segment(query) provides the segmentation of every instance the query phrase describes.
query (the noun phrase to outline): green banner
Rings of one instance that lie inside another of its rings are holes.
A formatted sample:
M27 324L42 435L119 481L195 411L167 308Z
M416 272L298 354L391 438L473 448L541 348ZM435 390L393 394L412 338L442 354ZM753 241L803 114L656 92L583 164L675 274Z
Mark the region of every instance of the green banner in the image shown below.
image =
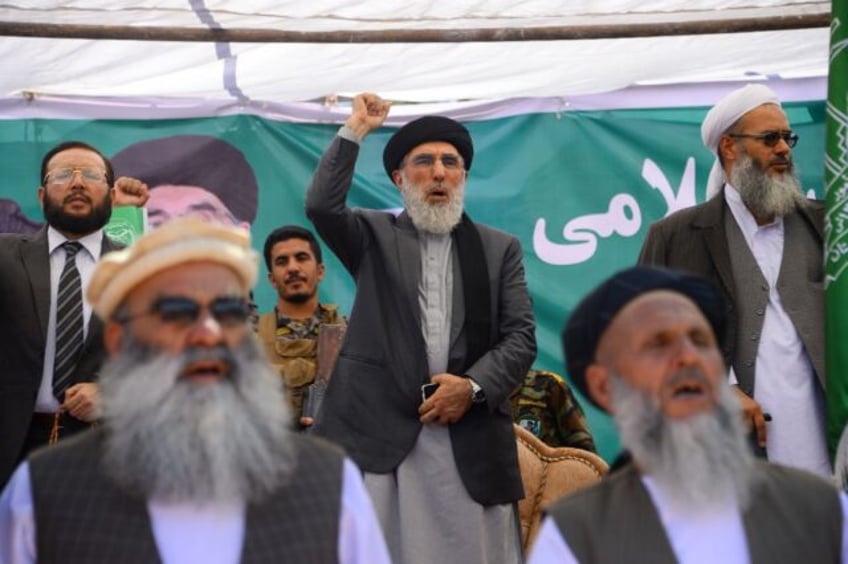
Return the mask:
M678 108L537 113L466 123L474 139L476 151L467 189L467 210L473 218L516 235L523 245L528 283L534 302L539 352L535 367L564 374L560 335L565 320L578 300L606 276L635 262L649 224L673 211L703 201L707 176L714 158L700 143L700 125L707 107ZM243 193L237 203L252 201L254 246L260 250L268 232L282 224L293 223L311 227L304 213L304 194L321 154L330 142L339 125L280 122L249 114L218 117L171 120L92 120L14 119L0 120L0 169L5 172L0 197L16 200L30 220L42 219L36 198L41 156L55 144L73 138L94 144L110 158L139 142L175 135L204 135L222 139L239 150L252 168L258 188L255 199ZM804 187L821 194L824 145L824 102L818 101L785 104L789 118L801 141L793 152ZM363 145L349 201L352 206L382 209L401 207L401 198L382 168L381 152L392 130L383 129L370 136ZM355 285L336 258L325 249L327 274L320 290L322 300L336 303L349 314ZM602 456L610 460L618 451L618 443L611 421L584 401L589 422ZM261 312L271 309L276 298L263 272L255 292ZM180 156L176 172L192 166L192 156Z
M834 0L832 4L831 44L826 113L826 149L824 177L827 210L825 223L826 283L826 312L827 434L830 453L834 454L848 416L848 328L848 275L845 271L848 266L848 0Z

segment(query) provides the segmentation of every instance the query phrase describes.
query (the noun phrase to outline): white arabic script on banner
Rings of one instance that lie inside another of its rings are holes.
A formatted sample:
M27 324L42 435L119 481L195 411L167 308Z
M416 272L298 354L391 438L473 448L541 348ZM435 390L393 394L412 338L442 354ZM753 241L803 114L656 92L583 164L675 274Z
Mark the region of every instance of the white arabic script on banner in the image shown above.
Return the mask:
M546 218L539 218L536 223L533 236L533 248L540 260L552 265L575 265L589 260L596 252L598 245L598 238L608 238L616 234L623 237L631 237L638 233L642 224L642 214L637 200L632 194L620 193L612 197L606 212L579 216L568 221L561 232L566 243L553 242L546 237ZM686 166L676 193L658 165L650 159L645 159L642 170L642 177L648 184L662 195L666 205L666 216L676 211L695 204L695 157L689 157L686 162Z

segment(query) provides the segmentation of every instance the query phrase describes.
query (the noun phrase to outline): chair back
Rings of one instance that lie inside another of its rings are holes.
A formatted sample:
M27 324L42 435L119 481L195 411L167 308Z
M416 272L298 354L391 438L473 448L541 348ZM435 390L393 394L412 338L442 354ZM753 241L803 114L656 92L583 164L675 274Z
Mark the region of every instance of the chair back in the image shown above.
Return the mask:
M526 555L539 530L543 510L554 501L570 493L592 485L599 481L609 468L605 461L596 454L585 450L569 447L551 447L530 432L518 425L514 425L517 440L519 465L526 496L518 504L523 547Z

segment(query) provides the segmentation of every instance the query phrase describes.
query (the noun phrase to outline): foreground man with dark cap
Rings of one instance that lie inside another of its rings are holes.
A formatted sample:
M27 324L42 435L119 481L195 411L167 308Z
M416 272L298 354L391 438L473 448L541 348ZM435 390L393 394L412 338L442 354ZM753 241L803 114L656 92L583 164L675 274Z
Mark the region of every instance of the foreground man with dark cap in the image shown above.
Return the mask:
M665 270L637 266L614 275L583 299L567 322L563 338L570 378L586 396L613 416L624 447L629 453L600 484L565 498L552 507L533 549L530 564L588 562L617 564L621 562L795 564L800 562L839 563L848 553L844 531L848 499L827 482L809 473L756 460L748 447L739 401L727 383L721 353L725 306L719 294L705 279Z
M520 246L516 238L471 221L463 211L464 184L474 155L470 133L460 124L445 117L429 116L410 122L396 132L385 147L383 158L385 170L402 194L406 210L397 217L384 212L348 208L345 203L361 141L384 122L390 106L373 93L355 97L352 114L323 156L306 197L307 214L322 237L357 281L357 292L345 339L315 426L317 432L341 444L363 470L395 563L518 563L521 543L512 504L523 496L508 397L532 364L535 355L534 320L525 281Z
M126 250L109 254L98 263L86 294L97 315L104 320L105 345L110 357L100 372L103 425L36 453L20 466L0 498L0 562L7 564L67 562L196 562L229 564L237 562L388 563L388 555L375 514L357 469L334 446L287 430L290 420L278 374L269 365L248 321L247 296L257 277L257 253L251 249L247 231L190 218L173 220L135 242Z

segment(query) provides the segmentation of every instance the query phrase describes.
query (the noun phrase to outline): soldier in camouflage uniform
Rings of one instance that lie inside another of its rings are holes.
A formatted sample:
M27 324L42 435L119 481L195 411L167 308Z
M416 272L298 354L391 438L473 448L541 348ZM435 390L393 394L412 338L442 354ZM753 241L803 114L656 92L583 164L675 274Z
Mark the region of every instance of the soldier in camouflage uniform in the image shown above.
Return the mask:
M309 387L314 383L319 372L328 372L329 367L319 367L319 335L330 327L334 328L335 337L340 338L347 321L339 312L334 304L319 304L317 288L324 275L324 268L320 246L311 232L298 226L284 226L273 231L265 241L264 254L269 280L278 293L278 301L275 310L264 314L259 318L258 335L270 360L280 371L297 425L306 426L311 424L311 414L304 413ZM331 362L335 354L323 357L325 362Z
M522 384L511 396L514 421L520 426L528 430L550 446L562 446L573 447L595 452L596 448L582 409L573 394L567 383L561 376L549 371L531 369L526 375Z

